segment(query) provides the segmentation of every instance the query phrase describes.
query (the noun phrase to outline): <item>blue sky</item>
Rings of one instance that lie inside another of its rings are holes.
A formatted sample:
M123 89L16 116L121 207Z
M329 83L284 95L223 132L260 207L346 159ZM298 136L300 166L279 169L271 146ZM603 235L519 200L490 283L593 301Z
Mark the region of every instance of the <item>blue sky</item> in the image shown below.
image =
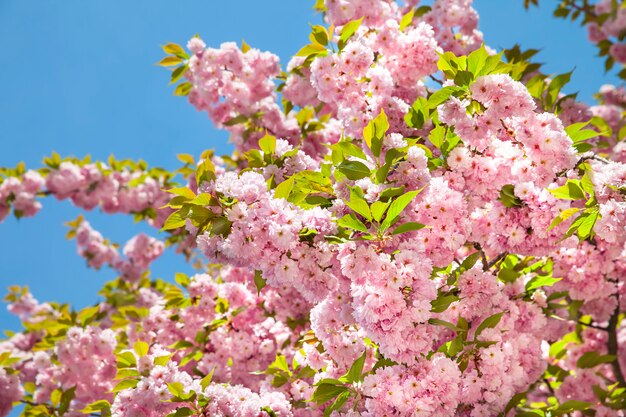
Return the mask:
M151 164L174 169L177 165L175 154L183 152L197 154L208 148L215 148L219 154L229 152L228 135L214 129L205 114L196 112L184 99L173 97L166 70L154 65L163 55L159 47L169 41L183 43L197 32L210 45L216 46L225 41L247 41L251 46L277 53L284 64L307 40L310 23L319 23L319 18L311 9L313 0L278 0L223 2L212 0L187 0L183 2L168 2L160 0L0 0L0 77L3 85L0 103L1 144L0 166L13 166L22 160L32 167L38 167L42 157L56 151L63 155L91 156L102 159L113 153L119 158L143 158ZM43 200L44 208L37 217L20 221L10 218L0 225L0 289L15 284L28 285L38 299L66 302L81 308L97 301L97 291L105 281L116 277L112 270L91 271L77 255L74 241L66 241L64 223L81 213L69 203ZM543 48L538 60L547 63L546 71L560 73L576 68L569 91L580 91L582 98L589 100L600 85L618 80L613 76L604 76L602 60L596 57L596 49L586 41L585 31L577 25L550 17L552 2L525 12L521 0L475 0L486 42L493 47L509 47L518 42L525 48ZM90 211L85 217L108 238L123 243L139 231L158 233L121 215L109 216ZM192 272L179 256L168 252L154 264L153 276L168 278L177 270ZM0 329L18 329L18 322L0 306Z

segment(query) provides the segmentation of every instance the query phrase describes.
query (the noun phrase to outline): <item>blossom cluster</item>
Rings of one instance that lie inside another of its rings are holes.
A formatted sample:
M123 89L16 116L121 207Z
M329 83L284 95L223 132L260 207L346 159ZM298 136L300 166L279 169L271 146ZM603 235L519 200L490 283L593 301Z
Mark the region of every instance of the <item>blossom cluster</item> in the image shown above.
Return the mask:
M31 217L37 214L41 207L41 203L36 200L37 195L42 189L44 185L44 178L36 171L31 170L23 174L22 178L14 177L9 177L0 183L0 222L4 220L9 214L12 206L17 217Z
M132 281L141 278L144 272L148 271L151 263L163 253L165 246L163 242L142 233L130 239L123 247L123 253L126 259L122 257L115 246L102 237L100 232L93 229L87 221L80 220L76 228L72 233L75 234L79 255L87 260L88 266L99 270L102 266L108 266L118 271L124 278Z
M606 20L600 24L594 21L588 24L587 28L590 41L595 43L608 42L609 46L609 52L612 58L617 62L621 64L626 64L626 43L623 42L622 35L626 27L626 11L623 7L619 7L614 10L611 0L601 0L595 6L595 14L598 16L606 16Z
M229 157L182 155L185 186L174 186L172 174L131 164L51 160L46 170L9 172L0 184L1 207L28 217L40 209L36 197L51 194L85 209L142 216L171 235L166 242L179 244L200 271L191 277L179 272L172 281L150 278L149 267L165 250L164 242L140 233L120 250L82 219L70 223L80 254L93 267L111 266L120 276L103 287L102 302L75 312L65 305L38 303L26 289L13 288L6 301L26 327L0 343L0 416L8 415L13 403L23 402L25 415L170 416L309 417L587 415L624 417L626 406L626 261L626 159L623 147L624 88L602 86L597 106L587 106L560 92L565 77L549 77L512 49L503 55L484 45L471 0L435 0L431 6L388 0L326 0L315 3L330 27L313 25L310 41L281 71L277 55L229 42L212 49L195 36L186 47L167 44L168 61L181 63L172 76L186 79L176 89L187 92L190 103L230 133L237 150ZM611 32L622 10L600 30Z
M110 157L109 164L100 162L95 163L70 159L61 160L56 153L53 158L45 158L46 167L37 171L32 170L22 173L19 169L3 170L0 185L0 221L4 220L12 208L17 218L34 216L42 207L37 197L52 195L58 200L70 200L75 206L87 210L99 208L106 213L142 214L156 227L161 227L168 213L166 210L154 211L168 202L168 195L163 188L169 186L172 174L159 168L147 169L144 162L137 163L126 161L117 161Z

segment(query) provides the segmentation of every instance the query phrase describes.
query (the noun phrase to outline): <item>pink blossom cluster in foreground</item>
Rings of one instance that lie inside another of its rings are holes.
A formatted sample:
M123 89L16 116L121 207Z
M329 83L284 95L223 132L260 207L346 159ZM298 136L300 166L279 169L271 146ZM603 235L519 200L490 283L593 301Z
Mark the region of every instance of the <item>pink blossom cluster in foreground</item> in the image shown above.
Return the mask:
M435 0L431 6L385 0L328 0L316 3L328 26L313 25L310 41L281 69L277 55L229 42L212 49L195 36L186 47L166 44L164 66L180 65L172 71L177 93L231 134L236 150L230 157L180 155L179 175L133 163L46 159L47 168L3 170L0 190L2 213L29 217L42 208L37 198L48 195L71 200L77 207L129 214L162 229L162 240L139 233L120 248L82 218L68 223L80 255L92 268L112 267L119 277L103 286L100 303L78 311L55 303L39 303L26 288L12 287L7 298L10 311L20 317L25 329L0 342L0 417L22 403L24 416L71 416L374 417L623 416L626 408L626 151L623 132L626 97L623 87L602 86L596 105L587 105L561 91L569 75L544 74L529 54L513 47L504 54L485 46L471 0ZM168 245L183 253L198 271L164 280L150 277L150 266ZM621 18L621 10L595 28L611 36Z

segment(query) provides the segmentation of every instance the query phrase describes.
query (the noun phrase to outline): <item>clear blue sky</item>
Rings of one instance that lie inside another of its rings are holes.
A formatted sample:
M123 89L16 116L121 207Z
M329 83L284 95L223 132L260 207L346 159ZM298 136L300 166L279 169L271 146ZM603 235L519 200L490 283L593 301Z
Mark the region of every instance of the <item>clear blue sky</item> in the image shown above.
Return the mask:
M105 158L112 153L121 158L143 158L151 164L172 168L177 167L176 153L186 152L196 154L207 148L216 148L219 154L228 152L227 135L214 129L205 114L198 113L183 99L171 96L167 71L153 64L163 56L159 46L169 41L182 43L198 32L208 45L216 46L225 41L245 39L251 46L277 53L283 63L307 41L310 23L318 23L319 19L312 11L313 0L245 0L241 1L191 0L180 2L151 0L0 0L0 81L1 166L13 166L20 161L37 168L43 156L54 150L61 154ZM65 302L82 307L97 301L96 293L103 283L116 275L111 270L91 271L77 255L74 241L66 241L64 223L81 213L68 203L47 199L38 217L17 221L11 217L0 226L0 289L15 284L28 285L38 299ZM586 41L585 31L577 25L550 17L554 1L544 1L542 8L524 12L521 0L475 0L486 42L493 47L509 47L518 42L525 48L543 48L539 58L550 72L562 73L576 68L569 91L579 91L586 100L603 82L616 82L616 78L603 76L603 61L597 58L595 48ZM157 232L122 215L106 216L90 211L85 217L109 239L122 243L139 231ZM176 270L192 272L176 254L168 253L155 263L153 275L169 279ZM17 329L20 323L0 307L0 329Z

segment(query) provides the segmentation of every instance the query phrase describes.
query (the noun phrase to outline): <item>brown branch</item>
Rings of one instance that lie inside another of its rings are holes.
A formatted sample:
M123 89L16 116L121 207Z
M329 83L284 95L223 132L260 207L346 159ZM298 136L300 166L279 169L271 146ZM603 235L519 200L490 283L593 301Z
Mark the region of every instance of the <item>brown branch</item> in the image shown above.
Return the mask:
M609 335L607 344L608 354L615 356L615 360L612 363L612 367L617 380L622 387L626 388L626 381L623 372L619 363L617 332L617 327L619 323L620 308L619 301L619 293L615 293L615 297L617 302L617 305L610 318L608 328Z
M581 325L599 330L607 332L610 330L606 327L604 327L597 325L595 325L590 323L586 323L579 320L575 322Z
M443 82L432 75L429 75L429 76L432 80L436 82L440 85L443 85Z
M478 242L474 242L473 245L474 248L480 253L483 265L484 266L488 264L486 256L481 246Z
M507 252L503 252L493 259L488 263L484 266L483 270L486 271L487 271L497 264L499 262L505 258L508 254Z
M575 170L583 163L589 160L595 160L607 164L611 162L606 159L601 157L590 151L582 154L580 158L576 163L571 169L566 169L557 173L555 177L561 177L571 170Z

